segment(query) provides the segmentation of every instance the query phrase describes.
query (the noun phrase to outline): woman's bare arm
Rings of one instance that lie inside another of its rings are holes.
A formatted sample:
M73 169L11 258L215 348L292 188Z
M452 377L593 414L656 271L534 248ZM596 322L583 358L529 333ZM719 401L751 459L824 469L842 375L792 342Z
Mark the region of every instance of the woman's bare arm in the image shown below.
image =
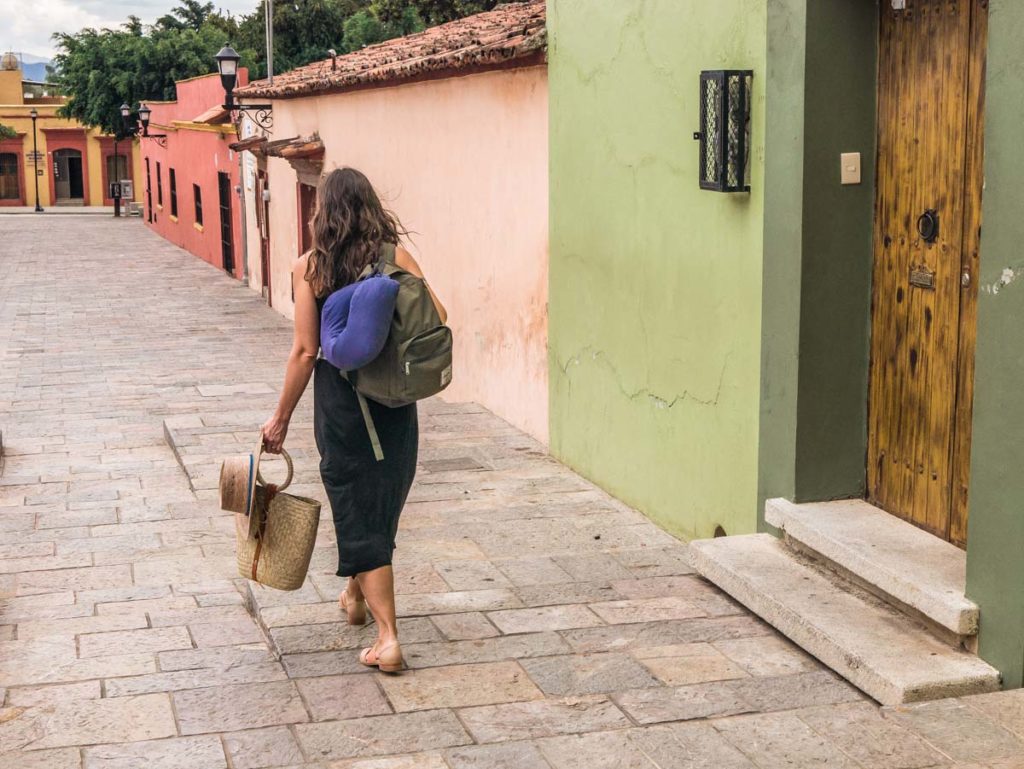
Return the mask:
M426 280L422 270L413 256L407 250L400 246L396 247L396 264L404 270L423 279L425 284L443 323L447 323L447 311L434 292L432 288Z
M264 444L268 453L281 453L291 417L310 379L319 349L320 322L313 290L305 278L307 257L303 256L295 264L292 274L295 298L294 341L288 360L284 384L276 411L263 427Z

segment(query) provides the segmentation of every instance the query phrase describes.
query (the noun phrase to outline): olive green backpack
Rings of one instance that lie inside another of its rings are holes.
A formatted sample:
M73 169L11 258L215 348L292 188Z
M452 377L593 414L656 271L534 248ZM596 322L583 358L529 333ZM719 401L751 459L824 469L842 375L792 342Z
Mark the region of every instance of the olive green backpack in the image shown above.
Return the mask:
M450 384L452 376L452 332L441 320L424 280L404 270L395 263L395 244L383 244L379 261L366 267L358 280L381 273L398 282L399 289L389 335L379 356L365 366L355 371L342 373L355 388L376 459L383 460L383 452L367 403L368 399L392 408L404 406L437 394Z

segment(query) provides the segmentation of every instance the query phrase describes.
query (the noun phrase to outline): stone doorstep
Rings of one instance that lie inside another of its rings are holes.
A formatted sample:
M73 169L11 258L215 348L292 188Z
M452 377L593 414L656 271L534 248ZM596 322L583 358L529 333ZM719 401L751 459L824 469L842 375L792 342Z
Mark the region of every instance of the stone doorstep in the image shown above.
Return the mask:
M907 607L956 636L974 636L978 631L979 607L966 597L966 552L862 500L794 504L784 499L771 499L766 504L766 522L783 530L789 539L824 560L826 566L836 565L844 576L848 574L869 590L898 608Z
M795 553L768 533L690 542L690 563L701 574L817 658L882 704L889 705L994 691L1000 687L999 672L968 652L951 648L891 606Z

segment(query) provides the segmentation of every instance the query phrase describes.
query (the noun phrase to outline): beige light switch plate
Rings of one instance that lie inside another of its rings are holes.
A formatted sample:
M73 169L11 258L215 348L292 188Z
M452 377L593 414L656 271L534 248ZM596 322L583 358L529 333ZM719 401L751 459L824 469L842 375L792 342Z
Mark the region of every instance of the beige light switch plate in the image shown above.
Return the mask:
M841 153L841 183L844 185L853 185L861 183L861 153L858 152L854 153Z

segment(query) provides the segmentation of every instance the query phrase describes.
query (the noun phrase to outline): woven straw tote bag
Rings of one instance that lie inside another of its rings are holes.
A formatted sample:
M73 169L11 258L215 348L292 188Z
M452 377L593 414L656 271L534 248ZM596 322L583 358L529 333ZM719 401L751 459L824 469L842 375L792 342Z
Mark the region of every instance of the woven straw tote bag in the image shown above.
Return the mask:
M266 586L281 590L298 590L304 583L316 541L321 503L315 500L282 492L291 482L293 475L293 464L290 456L283 450L282 455L287 465L287 478L278 486L266 483L260 474L257 479L256 496L251 515L258 516L253 537L249 535L250 523L248 517L236 513L237 564L240 575Z

